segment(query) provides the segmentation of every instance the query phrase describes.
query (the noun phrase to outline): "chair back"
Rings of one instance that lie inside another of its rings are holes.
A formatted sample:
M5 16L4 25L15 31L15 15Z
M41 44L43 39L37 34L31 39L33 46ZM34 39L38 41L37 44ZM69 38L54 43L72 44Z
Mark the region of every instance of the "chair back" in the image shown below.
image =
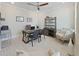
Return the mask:
M42 30L40 29L35 31L39 32L38 33L38 35L42 35Z
M39 32L37 30L31 33L33 38L35 39L39 38L38 37Z
M31 30L31 25L26 25L25 28L27 30Z
M46 28L45 27L42 31L43 36L44 35L48 35L48 29Z

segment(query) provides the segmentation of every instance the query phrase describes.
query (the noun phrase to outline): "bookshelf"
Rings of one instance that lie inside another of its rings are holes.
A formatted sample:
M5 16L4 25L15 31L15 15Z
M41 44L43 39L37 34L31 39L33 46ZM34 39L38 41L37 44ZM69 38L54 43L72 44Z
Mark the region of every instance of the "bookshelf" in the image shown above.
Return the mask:
M48 28L55 28L56 30L56 17L46 17L45 20L45 27Z
M45 28L47 28L49 32L49 35L54 36L56 36L56 17L51 17L47 16L45 19Z

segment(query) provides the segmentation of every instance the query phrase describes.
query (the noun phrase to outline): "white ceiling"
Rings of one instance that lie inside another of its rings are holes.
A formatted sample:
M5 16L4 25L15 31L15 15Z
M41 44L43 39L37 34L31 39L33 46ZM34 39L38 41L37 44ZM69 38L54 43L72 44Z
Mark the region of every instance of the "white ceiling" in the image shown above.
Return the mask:
M53 10L53 9L61 7L61 8L64 7L73 6L74 4L74 2L48 2L48 5L40 7L40 11L43 12L48 12ZM34 11L37 11L37 8L34 6L29 5L26 3L38 4L35 2L15 2L15 4L13 4L13 5L23 8ZM39 2L39 4L42 4L47 2ZM9 2L4 2L10 4L12 3Z

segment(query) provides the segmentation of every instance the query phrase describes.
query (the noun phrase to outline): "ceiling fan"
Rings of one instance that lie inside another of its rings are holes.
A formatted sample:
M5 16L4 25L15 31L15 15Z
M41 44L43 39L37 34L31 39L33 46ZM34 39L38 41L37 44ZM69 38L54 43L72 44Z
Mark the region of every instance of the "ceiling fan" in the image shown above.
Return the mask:
M40 7L48 5L48 3L41 3L41 4L38 2L34 3L36 4L32 3L26 3L29 5L37 7L38 12L40 9Z

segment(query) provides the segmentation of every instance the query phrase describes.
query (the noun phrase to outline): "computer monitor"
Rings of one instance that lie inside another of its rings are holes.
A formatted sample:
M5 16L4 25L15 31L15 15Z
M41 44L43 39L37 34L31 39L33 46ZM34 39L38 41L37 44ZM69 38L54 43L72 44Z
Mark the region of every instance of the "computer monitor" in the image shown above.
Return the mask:
M3 25L1 28L1 30L8 30L9 29L7 25Z
M35 28L35 26L31 26L31 30L34 30Z

